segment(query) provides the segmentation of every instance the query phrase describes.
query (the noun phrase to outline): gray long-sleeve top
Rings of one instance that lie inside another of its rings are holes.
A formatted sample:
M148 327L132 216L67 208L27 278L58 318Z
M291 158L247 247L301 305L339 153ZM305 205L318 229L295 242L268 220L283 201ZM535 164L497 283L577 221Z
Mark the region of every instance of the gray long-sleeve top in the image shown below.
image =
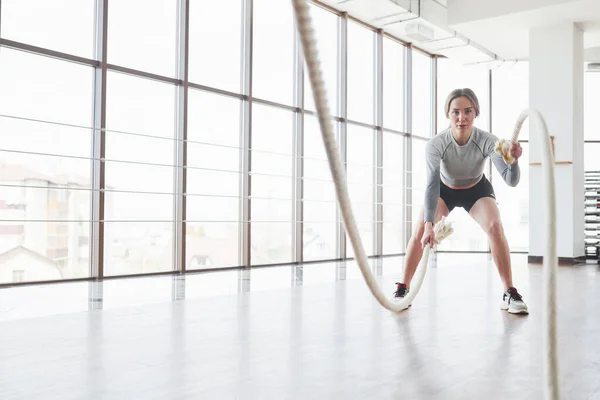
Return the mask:
M499 140L496 136L473 126L473 133L465 145L458 145L453 136L450 128L440 133L428 141L426 148L426 160L427 182L424 203L424 222L433 222L440 193L440 176L448 184L454 186L468 186L479 181L482 177L486 159L490 156L494 165L506 183L510 186L516 186L520 179L520 170L518 164L510 165L506 164L500 155L494 152L495 143Z

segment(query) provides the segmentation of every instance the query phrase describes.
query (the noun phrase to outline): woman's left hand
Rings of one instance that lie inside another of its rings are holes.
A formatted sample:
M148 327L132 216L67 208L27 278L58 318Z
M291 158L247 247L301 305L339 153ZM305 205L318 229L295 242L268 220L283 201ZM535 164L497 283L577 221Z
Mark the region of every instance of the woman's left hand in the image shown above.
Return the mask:
M518 143L513 143L510 148L509 153L515 160L515 164L516 162L522 154L522 148L520 144L521 143L516 142Z

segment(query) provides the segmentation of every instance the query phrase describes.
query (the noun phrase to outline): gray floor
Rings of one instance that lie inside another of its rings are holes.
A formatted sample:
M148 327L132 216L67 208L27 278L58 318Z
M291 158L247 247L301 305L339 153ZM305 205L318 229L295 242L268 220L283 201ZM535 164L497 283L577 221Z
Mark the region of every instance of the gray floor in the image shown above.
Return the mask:
M532 311L529 316L512 316L499 309L501 285L488 255L439 255L411 309L396 316L381 308L370 295L354 263L335 263L199 275L175 278L168 277L107 281L102 284L77 283L0 290L0 399L421 399L542 399L542 273L540 265L527 265L523 255L513 256L515 281ZM600 399L600 271L597 265L559 268L559 343L562 399ZM401 258L389 258L372 262L384 290L390 293L403 265Z

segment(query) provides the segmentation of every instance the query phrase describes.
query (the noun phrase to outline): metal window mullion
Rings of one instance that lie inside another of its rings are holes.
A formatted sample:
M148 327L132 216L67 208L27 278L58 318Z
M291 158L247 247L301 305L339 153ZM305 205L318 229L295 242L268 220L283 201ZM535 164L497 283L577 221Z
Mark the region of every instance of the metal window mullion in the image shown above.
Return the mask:
M105 182L105 166L106 136L105 132L106 126L107 68L107 28L108 0L97 0L96 5L95 54L100 64L95 68L94 85L94 95L92 153L91 170L92 179L91 210L92 219L90 237L90 261L90 277L103 280L104 274L104 250Z
M488 97L489 103L488 101L489 106L488 113L488 131L493 133L492 124L493 120L492 111L492 96L493 92L492 83L493 76L491 68L488 72ZM492 173L492 162L491 157L488 161L488 165L487 170L490 183L492 183L493 178ZM490 249L488 243L488 250Z
M294 106L298 109L294 113L293 142L292 157L293 166L292 167L293 174L292 181L292 197L293 201L292 208L292 260L295 262L303 262L303 230L304 226L303 209L303 198L304 136L304 60L303 51L297 29L294 28Z
M375 79L374 92L375 105L374 116L376 127L374 141L374 158L375 162L374 169L374 228L374 243L373 247L375 255L379 256L383 254L383 154L383 87L383 30L378 30L375 35L375 66L374 64L375 71L374 75Z
M404 247L403 251L406 252L407 245L412 233L412 139L412 110L413 106L412 101L412 47L405 48L404 67L404 85L405 89L404 92L405 98L404 98L405 130L409 134L406 138L403 157L404 161L404 180L403 201L404 207L403 209L404 233L403 243Z
M176 119L174 164L177 168L174 168L174 208L173 213L174 217L173 264L173 269L183 273L186 269L186 205L187 179L187 141L188 83L189 25L189 0L178 0L178 44L177 48L178 78L182 83L177 87L176 104L177 115Z
M493 91L492 84L492 71L491 68L488 72L488 94L487 92L488 98L488 131L492 133L492 95ZM492 161L489 157L488 162L487 170L490 183L493 185L492 167ZM491 253L491 245L489 240L486 241L487 247L487 251Z
M347 69L347 54L348 44L347 40L348 24L348 14L344 11L338 21L338 113L340 120L338 123L338 139L341 164L346 172L347 150L347 86L348 82ZM337 258L342 259L346 259L346 235L342 216L338 206L336 210L337 232Z
M432 71L431 76L431 88L432 92L431 101L431 123L430 138L437 134L437 124L438 120L437 115L437 100L438 92L437 87L438 65L438 56L431 58Z
M250 268L251 264L251 202L250 198L251 192L251 179L250 175L251 161L251 139L252 117L252 72L253 64L252 60L253 34L253 0L244 0L243 4L242 21L242 37L241 58L242 62L241 81L241 90L243 95L248 96L241 103L240 149L240 178L239 229L238 245L239 251L239 265Z

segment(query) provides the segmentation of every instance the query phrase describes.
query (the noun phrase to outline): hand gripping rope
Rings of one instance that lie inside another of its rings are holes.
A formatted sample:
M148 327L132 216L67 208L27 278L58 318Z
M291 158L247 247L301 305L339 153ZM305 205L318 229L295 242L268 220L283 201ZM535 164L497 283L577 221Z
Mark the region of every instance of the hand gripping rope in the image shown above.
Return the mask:
M339 159L325 88L319 63L315 37L310 17L307 0L292 0L298 31L300 36L312 89L319 122L332 176L334 181L337 199L342 213L344 224L355 253L358 265L370 291L381 305L392 312L398 312L407 308L415 297L424 279L430 251L430 247L426 245L418 270L418 276L408 295L399 302L392 303L382 292L369 268L366 256L353 215L349 198L344 170ZM544 173L544 181L546 192L546 225L547 245L544 259L545 303L544 318L546 327L545 336L545 387L546 399L558 400L558 364L556 350L556 305L554 296L556 284L557 261L556 252L556 208L553 157L550 150L550 138L544 121L539 112L532 110L524 110L518 118L511 142L516 142L521 126L528 116L532 116L537 129L542 138ZM442 220L435 225L436 244L452 233L452 229ZM512 162L506 141L500 141L496 146L507 162ZM506 149L502 154L501 149Z

